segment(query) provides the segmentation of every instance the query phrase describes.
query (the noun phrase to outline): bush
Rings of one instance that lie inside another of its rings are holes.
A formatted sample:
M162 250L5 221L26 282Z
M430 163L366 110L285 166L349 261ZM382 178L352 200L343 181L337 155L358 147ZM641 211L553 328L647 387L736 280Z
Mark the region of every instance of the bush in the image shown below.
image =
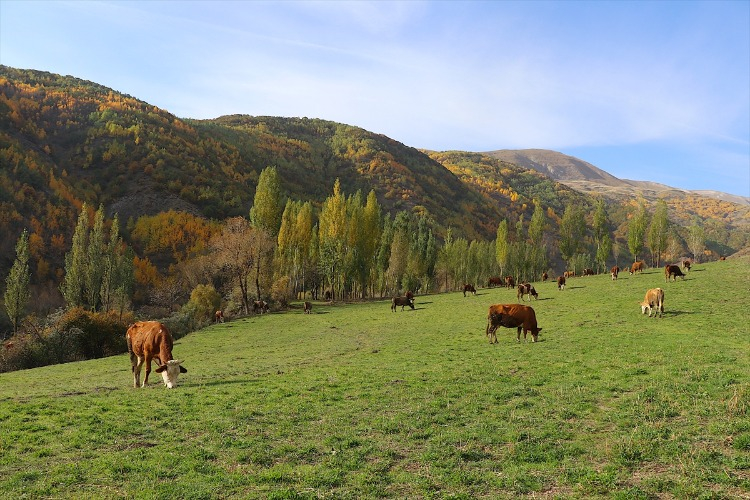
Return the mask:
M214 318L214 314L216 310L220 309L221 305L221 296L212 285L197 285L191 293L190 299L187 304L183 307L183 312L193 316L196 325L207 324Z

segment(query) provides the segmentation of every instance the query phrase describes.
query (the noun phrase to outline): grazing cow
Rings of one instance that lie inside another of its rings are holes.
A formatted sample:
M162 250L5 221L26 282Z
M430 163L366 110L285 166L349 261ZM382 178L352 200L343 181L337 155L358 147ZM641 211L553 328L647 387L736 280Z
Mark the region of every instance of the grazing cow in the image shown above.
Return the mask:
M505 282L506 288L514 288L515 286L515 281L513 277L514 276L506 276L505 278Z
M726 257L724 256L722 256L718 259L721 261L725 261L726 259Z
M471 293L476 296L476 291L475 287L471 284L464 284L463 289L463 296L466 297L467 292Z
M490 277L488 281L488 288L491 288L495 286L501 286L504 282L502 278L500 277Z
M689 272L691 268L691 261L689 260L683 260L682 263L683 269L684 269Z
M557 278L557 282L558 290L562 291L565 288L566 280L565 276L560 276Z
M620 270L620 268L616 265L611 268L611 274L612 280L617 280Z
M670 278L674 277L674 281L676 281L678 276L683 278L684 281L685 276L678 265L669 265L669 264L665 266L665 281L668 282Z
M309 314L311 313L312 305L310 302L306 301L305 301L303 305L304 312L305 314Z
M646 292L644 300L641 304L642 314L646 314L647 309L650 318L652 310L655 310L654 318L658 312L659 317L662 317L664 310L664 297L665 297L663 289L660 288L650 289Z
M565 271L563 275L565 279L566 278L575 277L576 275L575 271Z
M518 301L524 300L523 296L527 294L530 302L532 295L536 299L538 299L538 294L533 286L530 283L518 284L517 295Z
M266 313L269 311L269 307L268 303L262 300L258 300L253 302L253 312L255 313L259 313L261 314Z
M179 374L188 372L181 364L183 362L172 358L173 338L165 325L157 321L145 321L137 322L129 327L126 333L126 340L131 362L131 367L134 377L134 387L146 387L151 370L151 362L154 358L159 366L155 371L161 373L165 386L170 389L177 386L177 379ZM142 386L140 382L140 376L141 368L145 363L145 375Z
M629 271L629 274L632 275L638 272L642 273L645 267L645 262L643 261L639 261L633 263Z
M407 291L405 295L406 298L413 301L414 299L414 295L411 291Z
M215 323L224 323L224 316L222 311L221 310L217 310L215 313Z
M595 274L593 269L589 268L585 268L583 271L583 276L592 276Z
M543 272L542 277L542 281L545 282L548 280L549 276L547 272Z
M537 327L537 322L534 310L529 306L514 304L498 304L490 306L488 314L488 321L486 331L490 343L497 343L496 329L500 326L507 328L517 328L517 341L520 341L521 331L523 327L524 339L529 331L533 342L538 341L538 334L541 329Z
M406 297L393 297L391 308L392 312L396 312L397 306L401 306L403 311L405 306L409 306L413 310L415 309L413 300Z

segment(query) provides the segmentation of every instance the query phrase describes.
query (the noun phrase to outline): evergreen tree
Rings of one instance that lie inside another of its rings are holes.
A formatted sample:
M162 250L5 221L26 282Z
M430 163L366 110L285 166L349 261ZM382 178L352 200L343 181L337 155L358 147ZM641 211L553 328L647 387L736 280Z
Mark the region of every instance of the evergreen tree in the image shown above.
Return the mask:
M20 321L30 300L30 276L29 260L30 256L28 231L24 230L17 241L16 248L16 258L6 279L6 290L3 297L7 313L13 325L13 332L17 333Z
M84 292L86 276L87 243L89 228L89 223L87 205L84 203L74 232L70 251L65 256L65 273L61 287L61 292L68 309L84 305Z

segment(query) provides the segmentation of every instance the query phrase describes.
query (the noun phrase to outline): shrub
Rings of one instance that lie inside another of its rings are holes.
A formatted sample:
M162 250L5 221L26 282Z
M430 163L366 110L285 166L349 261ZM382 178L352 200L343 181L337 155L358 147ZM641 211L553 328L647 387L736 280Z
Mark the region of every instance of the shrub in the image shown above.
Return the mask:
M190 299L187 304L183 307L183 311L193 317L197 325L205 324L209 322L214 316L215 311L221 307L221 296L212 285L197 285L191 293Z

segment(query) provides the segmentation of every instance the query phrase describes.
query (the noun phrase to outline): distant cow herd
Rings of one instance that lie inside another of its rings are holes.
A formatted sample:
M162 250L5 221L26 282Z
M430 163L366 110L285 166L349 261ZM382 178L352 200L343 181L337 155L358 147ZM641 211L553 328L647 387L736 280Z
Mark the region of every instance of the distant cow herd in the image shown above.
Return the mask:
M151 369L151 362L155 361L158 365L155 371L161 375L165 386L170 389L176 387L179 374L188 372L180 360L175 360L172 355L173 339L169 330L163 323L156 321L141 321L130 325L126 333L126 341L131 363L134 387L143 387L147 385ZM489 307L487 318L486 335L492 345L498 342L496 330L500 327L517 329L517 341L520 341L522 331L525 341L529 333L532 342L537 342L541 329L538 325L534 308L520 304L495 304ZM662 288L648 289L640 304L642 313L650 317L663 317L665 293ZM684 280L691 267L690 260L682 260L682 267L670 263L664 267L665 282L677 281L678 276ZM516 290L518 302L538 300L539 296L532 283L518 283ZM414 295L410 290L403 295L391 298L391 311L395 313L400 305L402 311L407 307L415 311ZM487 284L488 288L503 286L511 289L516 287L514 276L490 277ZM577 276L575 271L566 271L557 277L556 282L559 291L565 290L567 279ZM269 313L269 304L262 300L252 302L252 311L257 314ZM626 269L630 275L643 272L646 267L645 262L639 260ZM472 284L463 284L463 295L477 295L476 287ZM216 310L214 317L215 323L224 323L225 319L223 310ZM620 272L619 266L613 266L610 270L611 280L617 280ZM302 311L306 314L312 314L312 302L304 301ZM587 268L582 271L582 276L591 276L595 274L592 269ZM542 274L542 281L546 282L550 276L546 272ZM141 384L140 373L145 364L145 375Z

